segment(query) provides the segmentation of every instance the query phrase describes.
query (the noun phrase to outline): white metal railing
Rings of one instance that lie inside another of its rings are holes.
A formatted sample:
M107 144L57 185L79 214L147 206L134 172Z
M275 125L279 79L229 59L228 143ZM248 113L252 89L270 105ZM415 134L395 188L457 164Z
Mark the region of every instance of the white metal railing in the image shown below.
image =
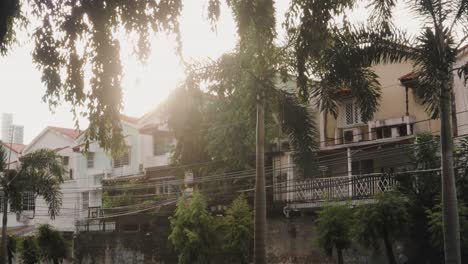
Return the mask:
M325 178L318 178L302 180L295 180L284 182L279 182L275 184L275 200L291 202L308 201L335 200L360 199L369 198L381 193L393 190L396 185L396 182L393 175L380 173L374 173L372 174L345 176Z

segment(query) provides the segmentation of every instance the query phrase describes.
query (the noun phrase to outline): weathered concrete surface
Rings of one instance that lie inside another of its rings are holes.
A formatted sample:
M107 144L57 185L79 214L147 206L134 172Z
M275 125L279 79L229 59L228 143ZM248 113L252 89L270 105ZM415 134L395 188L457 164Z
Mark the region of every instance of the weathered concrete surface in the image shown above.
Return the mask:
M164 264L177 263L177 257L168 239L169 233L169 221L162 222L158 220L158 225L145 232L138 232L80 233L75 240L75 250L74 259L76 264L147 264L151 263ZM314 227L315 216L298 216L288 219L281 215L268 217L267 250L268 263L273 264L336 264L336 259L326 257L322 249L318 248L314 241L316 231ZM369 251L353 248L344 252L345 264L363 264L386 263L382 257L373 256Z

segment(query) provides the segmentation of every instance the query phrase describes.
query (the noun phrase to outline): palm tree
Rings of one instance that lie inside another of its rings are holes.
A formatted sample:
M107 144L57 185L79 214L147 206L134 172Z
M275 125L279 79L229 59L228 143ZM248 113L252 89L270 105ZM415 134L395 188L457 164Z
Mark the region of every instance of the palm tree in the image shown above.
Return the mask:
M7 154L5 148L0 148L0 173L2 173L2 177L0 181L3 196L2 249L2 256L6 256L8 252L7 239L7 235L8 205L10 205L10 210L14 212L22 212L22 195L27 192L33 195L34 199L39 196L43 197L48 207L48 213L53 220L58 213L62 204L62 194L60 189L60 185L63 181L62 177L64 170L60 158L53 151L42 149L32 152L20 158L21 163L18 169L14 170L8 170L6 161ZM6 264L6 258L2 257L2 264Z
M371 68L372 64L409 60L413 62L415 75L417 79L416 91L426 106L426 110L434 117L439 117L441 122L442 184L442 201L444 216L444 231L445 259L446 263L460 263L459 223L458 219L456 190L454 177L452 133L454 128L450 124L453 112L451 98L453 92L451 79L455 71L467 78L468 64L455 69L456 57L461 46L468 37L468 5L466 0L421 0L408 2L415 15L423 18L423 29L417 38L411 39L391 25L392 11L397 1L393 0L370 1L374 9L368 26L351 26L346 22L342 28L335 27L323 32L314 32L322 22L313 17L321 6L317 1L305 1L299 4L302 8L300 25L296 31L298 36L296 45L298 80L303 94L317 99L322 110L327 110L331 113L336 113L336 104L340 97L335 88L344 86L352 88L351 94L357 98L364 120L371 118L377 107L380 94L380 87L375 74ZM333 7L338 9L350 6L356 1L333 1ZM458 43L454 43L457 29L462 33ZM312 78L319 81L313 83Z

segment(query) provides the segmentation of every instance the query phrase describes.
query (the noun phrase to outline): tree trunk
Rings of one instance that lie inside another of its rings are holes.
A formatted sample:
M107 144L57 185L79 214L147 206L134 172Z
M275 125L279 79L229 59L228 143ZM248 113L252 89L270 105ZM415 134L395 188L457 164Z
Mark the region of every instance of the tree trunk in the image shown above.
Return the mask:
M0 259L0 263L2 264L6 264L7 263L8 253L7 240L8 240L7 236L7 232L8 208L8 197L6 193L7 192L3 192L3 212L2 231L2 255Z
M442 171L442 197L443 219L444 247L445 264L461 264L460 238L458 212L453 160L453 149L452 128L450 123L451 115L451 104L449 83L448 79L444 80L441 88L440 103L441 139Z
M342 248L338 248L338 247L336 248L337 252L337 263L340 264L344 264L343 255Z
M396 261L395 256L393 250L392 244L388 235L389 234L384 234L383 239L384 240L384 244L388 261L389 264L396 264Z
M264 101L265 103L264 93L260 93L257 97L256 146L256 181L255 185L254 218L254 264L266 264L266 253L265 249L266 233L266 198L265 185L264 162L265 127L264 112Z

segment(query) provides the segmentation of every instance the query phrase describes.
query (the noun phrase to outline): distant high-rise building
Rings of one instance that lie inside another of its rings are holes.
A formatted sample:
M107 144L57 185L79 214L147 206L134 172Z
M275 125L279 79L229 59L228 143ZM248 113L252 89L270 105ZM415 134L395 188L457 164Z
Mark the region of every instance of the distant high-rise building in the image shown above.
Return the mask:
M24 126L18 125L14 125L13 122L13 115L10 113L3 113L2 115L1 130L1 138L3 142L10 142L18 144L23 144Z
M13 123L13 115L10 113L2 113L1 132L1 137L2 141L7 142L11 141L11 137L10 130Z

